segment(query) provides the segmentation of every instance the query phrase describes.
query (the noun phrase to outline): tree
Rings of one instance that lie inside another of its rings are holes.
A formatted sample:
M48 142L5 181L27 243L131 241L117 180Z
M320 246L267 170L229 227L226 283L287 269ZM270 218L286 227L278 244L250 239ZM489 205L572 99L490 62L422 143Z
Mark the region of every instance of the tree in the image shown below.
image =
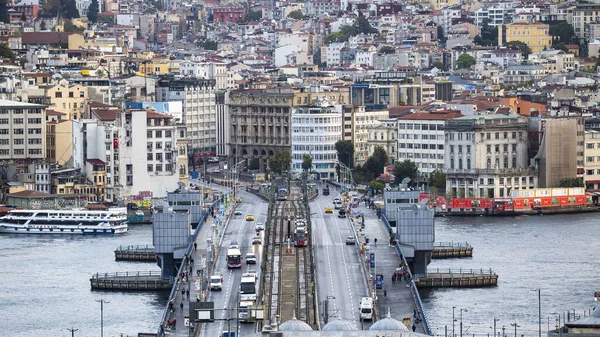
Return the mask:
M438 26L437 27L437 36L439 41L443 41L444 39L444 30L442 26L440 25Z
M437 61L433 62L432 66L436 68L441 70L445 70L444 64L440 61Z
M15 59L15 55L8 45L4 43L0 43L0 58L5 58L13 60Z
M523 55L524 58L527 59L529 54L533 53L532 52L529 46L523 42L521 41L511 41L507 43L507 47L520 50Z
M289 13L287 17L290 18L297 20L299 20L303 18L303 14L301 10L294 10Z
M308 154L304 153L302 157L302 163L301 165L302 169L308 172L312 167L312 162L313 158Z
M269 164L271 170L276 173L281 174L286 171L289 171L291 160L291 152L284 150L280 151L277 151L274 156L270 159Z
M354 147L352 141L348 140L340 140L335 143L335 147L338 156L338 160L339 160L350 168L354 167L353 166Z
M80 33L84 31L86 29L73 24L71 20L67 20L65 21L64 22L64 32L71 32Z
M386 151L380 146L376 146L372 155L368 158L363 167L365 170L375 178L382 174L384 166L387 164L387 159L388 159Z
M467 54L464 54L460 55L456 62L457 66L458 69L465 68L469 68L474 65L476 64L476 60L471 55Z
M260 163L258 158L255 157L251 159L248 168L250 170L258 170L260 167Z
M217 41L209 40L204 40L206 41L201 41L197 42L197 46L205 49L206 50L218 50L218 43Z
M348 36L340 32L335 32L330 34L325 37L324 42L325 44L329 44L335 42L344 42L348 40Z
M396 162L394 168L395 182L399 183L405 178L410 178L412 182L414 182L419 172L418 167L416 163L408 159L400 162Z
M262 17L262 11L258 10L259 11L255 11L249 10L245 17L245 22L255 21L259 21Z
M444 191L446 187L446 176L443 172L442 170L436 169L431 174L429 178L429 186L434 188L439 191L441 190Z
M550 25L549 32L553 37L553 43L561 43L566 44L570 43L575 33L573 26L566 21L561 21L558 23Z
M561 50L567 53L568 53L569 50L563 42L560 42L553 45L553 48L557 50Z
M559 187L567 188L576 187L583 187L583 178L578 178L574 177L576 178L565 178L561 179L559 183Z
M371 181L369 184L369 189L373 189L376 190L381 193L383 190L385 186L383 183L376 181Z
M384 46L380 48L378 52L379 55L390 54L394 54L395 52L395 48L390 46Z
M92 0L90 5L88 9L87 17L90 22L95 23L97 22L98 18L99 9L99 5L98 0Z
M478 45L485 46L496 46L498 43L498 32L497 28L489 25L489 19L484 19L482 23L481 34L474 38L474 43Z

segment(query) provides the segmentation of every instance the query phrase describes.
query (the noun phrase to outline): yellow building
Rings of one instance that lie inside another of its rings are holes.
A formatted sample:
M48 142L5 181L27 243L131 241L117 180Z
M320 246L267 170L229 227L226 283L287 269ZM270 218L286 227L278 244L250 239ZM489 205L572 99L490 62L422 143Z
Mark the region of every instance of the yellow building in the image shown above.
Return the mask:
M519 22L498 26L498 43L500 47L507 43L513 41L520 41L528 45L533 54L550 48L552 44L552 37L549 33L549 26L550 25L538 22L535 23Z
M334 86L332 90L324 90L321 88L316 88L318 90L314 92L310 90L315 89L315 88L303 88L294 91L293 107L320 105L323 103L330 105L339 104L350 104L350 96L349 87L345 86Z
M68 87L60 84L46 89L46 96L49 97L54 110L67 114L63 119L70 120L84 118L84 113L86 110L86 106L88 99L88 88L81 85L75 85Z
M447 7L453 6L461 3L461 1L459 0L429 0L429 3L432 9L435 10L441 9Z
M65 114L54 110L46 109L46 160L50 163L56 163L63 165L71 160L73 151L72 132L72 121L63 118L67 116Z
M162 59L157 58L148 60L144 61L141 61L139 65L139 72L142 76L145 75L150 75L154 76L161 75L165 75L169 74L171 63L168 58Z

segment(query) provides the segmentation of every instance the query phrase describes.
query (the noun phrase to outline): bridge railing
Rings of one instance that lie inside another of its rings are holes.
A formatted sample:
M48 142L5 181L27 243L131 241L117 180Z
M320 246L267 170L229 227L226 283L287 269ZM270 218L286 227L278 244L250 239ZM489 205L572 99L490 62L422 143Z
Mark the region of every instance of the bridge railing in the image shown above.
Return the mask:
M151 245L126 245L128 246L119 245L119 246L117 249L117 250L122 251L137 251L141 250L143 251L152 250L155 248Z
M472 248L472 246L467 242L455 242L451 241L453 242L435 242L434 244L434 248L436 247L440 247L444 248L449 247L468 248Z
M491 268L487 269L455 269L437 268L435 269L428 269L427 272L429 274L433 274L437 273L439 274L462 275L494 275L495 273ZM416 274L415 276L417 277L420 275Z
M410 268L406 268L409 275L410 284L409 282L412 295L418 310L421 314L421 316L425 332L428 335L432 335L432 331L429 323L427 315L423 309L423 306L418 289L414 282L412 272L411 274ZM396 244L395 247L397 254L401 259L403 263L403 265L408 266L408 264L402 252L399 244ZM390 233L393 231L386 216L383 212L381 218Z
M189 267L189 256L193 249L193 244L206 220L208 216L208 213L205 209L202 213L200 220L194 232L190 238L186 251L179 270L187 270ZM162 332L161 327L167 323L170 310L169 309L168 303L175 299L179 290L179 283L177 282L178 278L172 278L176 280L171 291L160 322L157 333L160 337ZM217 200L210 205L214 208L219 206L221 200Z
M130 277L141 277L160 276L162 272L158 271L136 271L134 272L125 272L103 273L98 273L98 272L92 275L93 280L94 279L98 279L102 278L104 279Z

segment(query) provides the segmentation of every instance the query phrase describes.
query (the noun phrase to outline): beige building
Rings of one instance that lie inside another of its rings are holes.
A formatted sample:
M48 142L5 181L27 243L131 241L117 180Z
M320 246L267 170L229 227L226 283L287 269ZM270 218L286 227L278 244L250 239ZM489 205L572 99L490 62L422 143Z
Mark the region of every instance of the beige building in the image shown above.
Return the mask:
M73 152L72 129L72 122L66 118L67 114L58 111L47 109L46 114L46 160L50 163L57 163L60 165L65 165L66 163L71 161Z
M232 165L245 159L259 158L259 170L264 171L268 168L268 160L280 150L291 151L290 120L294 97L293 89L274 88L276 89L266 89L232 90L229 94L229 104L230 138L229 143L230 149L229 164Z
M368 151L367 157L372 155L377 146L382 147L388 155L388 162L393 164L397 159L397 135L398 131L397 127L398 121L397 119L384 119L379 121L379 124L373 125L367 127L368 135L368 139L367 143Z
M585 147L584 154L585 158L584 163L584 182L587 191L596 191L600 190L600 132L594 130L585 131Z
M539 150L535 158L539 169L539 187L544 188L558 187L561 179L568 178L574 178L577 176L578 138L577 134L578 130L578 121L575 119L568 119L546 119L541 121L541 133L542 133Z
M29 161L44 160L46 155L46 131L45 127L46 123L46 106L35 104L4 100L0 100L0 161L31 160Z
M51 109L67 114L64 119L69 120L85 118L84 113L86 110L86 106L88 99L88 88L82 85L76 85L68 86L59 84L46 90L46 94L50 99L51 104L55 107Z
M385 120L389 118L389 111L387 110L366 111L364 106L353 107L353 106L348 109L342 109L344 122L344 134L348 133L346 127L349 123L350 126L349 133L351 137L344 137L345 140L351 140L354 145L354 161L355 165L362 165L368 159L369 153L369 129L380 124L380 120Z

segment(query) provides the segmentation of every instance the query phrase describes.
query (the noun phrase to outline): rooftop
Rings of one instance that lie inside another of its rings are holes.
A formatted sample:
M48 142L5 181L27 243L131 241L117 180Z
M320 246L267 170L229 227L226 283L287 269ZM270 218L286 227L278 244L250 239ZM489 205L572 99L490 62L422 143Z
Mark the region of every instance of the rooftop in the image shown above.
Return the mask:
M44 108L47 106L43 105L30 103L15 101L0 99L0 107L7 107L28 108Z

